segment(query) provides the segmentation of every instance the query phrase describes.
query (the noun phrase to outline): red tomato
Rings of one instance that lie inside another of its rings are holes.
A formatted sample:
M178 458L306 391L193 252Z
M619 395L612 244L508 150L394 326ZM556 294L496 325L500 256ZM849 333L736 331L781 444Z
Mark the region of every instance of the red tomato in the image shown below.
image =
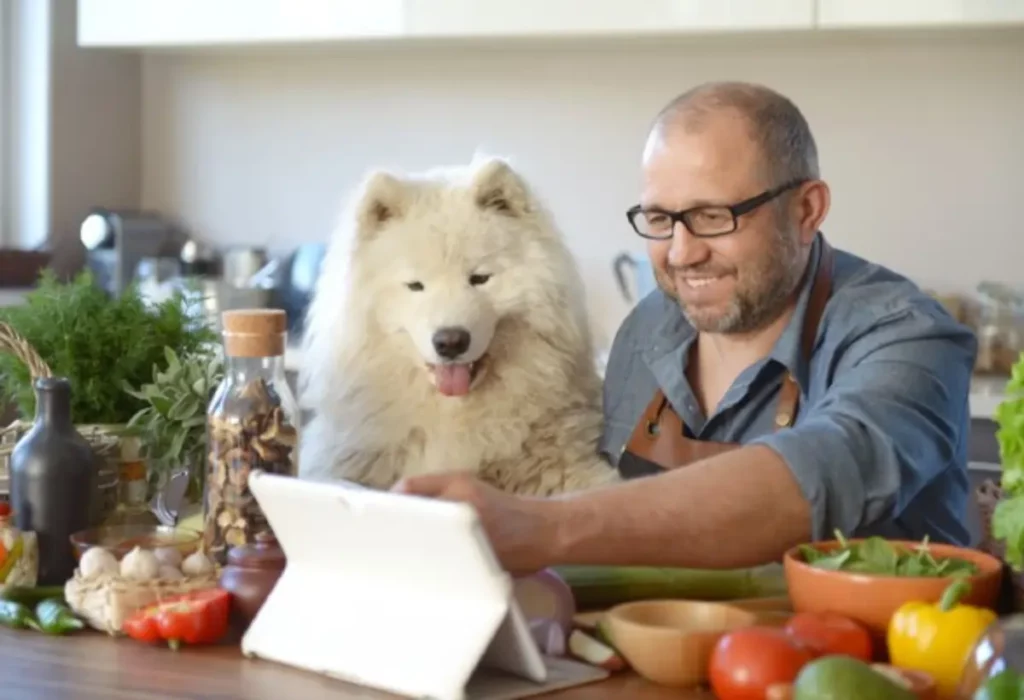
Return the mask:
M712 651L709 663L709 678L712 689L719 700L764 700L769 687L776 684L792 683L803 666L813 660L814 654L782 629L753 626L735 630L722 636Z
M872 639L867 629L859 623L838 613L799 613L790 618L785 627L785 631L819 655L841 654L851 656L866 662L871 662L873 654Z

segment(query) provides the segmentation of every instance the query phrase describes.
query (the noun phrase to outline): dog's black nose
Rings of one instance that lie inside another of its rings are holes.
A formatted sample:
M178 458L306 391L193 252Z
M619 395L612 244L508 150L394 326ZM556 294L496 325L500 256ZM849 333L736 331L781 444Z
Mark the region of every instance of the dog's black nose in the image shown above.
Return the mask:
M467 351L470 345L471 339L470 333L466 329L459 327L448 327L437 330L432 337L432 343L439 356L446 359L453 360Z

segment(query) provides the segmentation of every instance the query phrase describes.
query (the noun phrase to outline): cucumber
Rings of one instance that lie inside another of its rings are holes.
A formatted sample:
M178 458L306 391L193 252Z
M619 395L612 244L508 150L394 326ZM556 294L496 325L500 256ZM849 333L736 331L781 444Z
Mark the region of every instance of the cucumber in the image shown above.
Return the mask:
M785 595L787 591L784 574L779 566L770 566L746 569L711 570L658 567L569 565L553 566L554 571L565 581L572 591L578 610L604 609L620 603L659 598L682 598L696 600L720 601Z
M874 669L869 664L849 656L841 655L830 655L817 659L804 666L793 684L793 700L895 700L917 700L917 695Z

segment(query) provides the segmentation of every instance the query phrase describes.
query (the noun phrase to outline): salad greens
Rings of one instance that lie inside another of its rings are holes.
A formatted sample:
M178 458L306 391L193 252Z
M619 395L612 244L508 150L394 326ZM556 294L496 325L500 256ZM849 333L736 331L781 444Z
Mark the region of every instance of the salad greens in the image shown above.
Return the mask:
M1005 544L1004 559L1017 571L1024 569L1024 353L1022 353L1012 369L1011 377L1006 390L1007 398L997 407L996 418L998 429L996 435L1000 450L1001 474L1000 486L1004 495L994 509L991 525L993 537Z
M814 567L832 570L886 576L919 577L969 576L977 573L977 566L970 561L949 557L935 557L929 550L927 537L917 546L910 550L900 545L894 544L880 537L870 537L856 543L851 543L836 529L835 535L840 544L840 548L829 551L822 551L810 545L801 545L800 550L805 561Z

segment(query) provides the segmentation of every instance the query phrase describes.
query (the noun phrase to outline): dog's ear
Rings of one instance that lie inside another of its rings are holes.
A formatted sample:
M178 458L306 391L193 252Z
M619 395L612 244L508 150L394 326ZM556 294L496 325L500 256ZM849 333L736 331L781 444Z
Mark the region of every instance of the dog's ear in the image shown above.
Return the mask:
M522 217L531 211L531 201L526 184L517 172L506 162L500 159L491 159L482 165L472 179L471 188L474 200L478 207L512 217Z
M392 174L382 171L378 171L371 174L366 180L357 210L358 229L362 237L371 237L385 224L403 215L406 203L407 192L402 182Z

